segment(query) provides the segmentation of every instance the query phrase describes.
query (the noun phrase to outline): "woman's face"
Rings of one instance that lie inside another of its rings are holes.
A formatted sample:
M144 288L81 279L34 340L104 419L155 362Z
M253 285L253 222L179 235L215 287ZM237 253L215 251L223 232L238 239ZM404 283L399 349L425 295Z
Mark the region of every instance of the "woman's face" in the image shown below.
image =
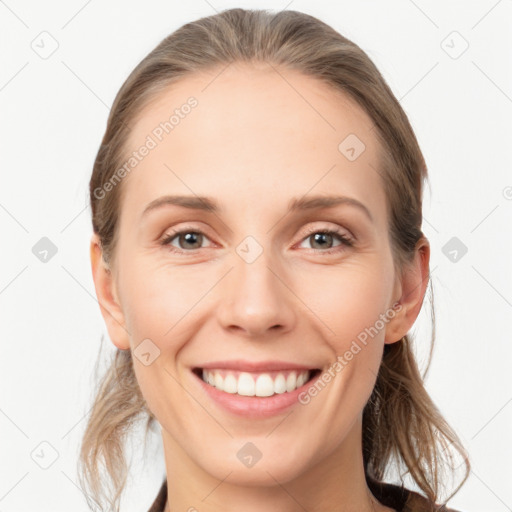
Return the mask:
M353 102L316 80L291 71L274 71L271 67L231 65L227 69L188 77L165 90L139 115L127 147L137 161L121 182L123 193L113 278L113 321L108 322L110 336L117 348L134 350L134 369L146 402L162 427L167 463L200 471L233 482L282 483L297 478L321 462L326 471L342 457L354 460L361 457L360 435L362 412L374 386L385 343L397 342L410 326L393 306L404 290L393 268L384 190L379 177L379 148L370 118ZM295 386L292 368L310 369L315 381ZM219 388L203 382L199 375L206 366L220 371L210 373ZM350 198L323 207L313 198ZM186 196L176 204L162 199L169 196ZM215 210L202 208L207 202L215 205ZM316 383L316 393L307 391Z

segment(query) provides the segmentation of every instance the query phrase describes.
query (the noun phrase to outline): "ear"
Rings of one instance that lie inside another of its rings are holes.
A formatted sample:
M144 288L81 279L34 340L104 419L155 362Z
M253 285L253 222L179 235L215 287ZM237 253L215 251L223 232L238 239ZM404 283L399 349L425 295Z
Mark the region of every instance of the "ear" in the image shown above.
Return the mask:
M90 248L90 252L91 266L96 293L100 308L103 317L111 340L116 347L122 350L126 350L130 348L129 334L125 326L125 318L116 292L114 279L111 270L105 262L103 257L103 253L98 235L94 233L91 239Z
M400 303L394 309L396 313L386 326L385 343L390 344L399 341L412 327L419 314L422 305L429 279L430 244L426 237L422 237L417 243L413 260L405 267L401 276L397 276L397 281L393 304Z

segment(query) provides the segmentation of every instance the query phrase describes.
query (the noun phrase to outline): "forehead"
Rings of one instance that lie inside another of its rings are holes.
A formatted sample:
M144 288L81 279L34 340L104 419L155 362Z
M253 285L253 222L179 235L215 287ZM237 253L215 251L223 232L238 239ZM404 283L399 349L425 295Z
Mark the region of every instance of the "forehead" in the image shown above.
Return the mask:
M190 75L169 86L158 94L139 114L127 144L128 154L146 145L152 147L127 176L123 184L125 198L131 202L133 212L142 210L148 202L163 194L192 194L217 197L221 203L230 202L239 213L241 208L253 207L257 197L261 207L282 203L287 206L290 197L300 197L309 192L316 194L337 192L357 198L366 204L378 216L385 210L385 199L378 172L380 147L374 133L372 120L350 97L317 79L292 70L274 67L264 64L248 65L232 64L227 67Z

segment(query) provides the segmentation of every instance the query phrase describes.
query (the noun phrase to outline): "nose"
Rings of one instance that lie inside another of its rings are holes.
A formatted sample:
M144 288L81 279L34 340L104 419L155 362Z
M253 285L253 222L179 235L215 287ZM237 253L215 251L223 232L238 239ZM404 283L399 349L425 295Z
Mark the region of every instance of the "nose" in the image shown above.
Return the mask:
M236 255L234 267L224 281L223 287L220 291L221 297L217 312L218 320L223 328L244 336L254 338L263 338L282 334L292 329L296 320L296 309L294 305L297 300L286 282L286 273L282 266L272 263L264 251L254 262L248 263Z

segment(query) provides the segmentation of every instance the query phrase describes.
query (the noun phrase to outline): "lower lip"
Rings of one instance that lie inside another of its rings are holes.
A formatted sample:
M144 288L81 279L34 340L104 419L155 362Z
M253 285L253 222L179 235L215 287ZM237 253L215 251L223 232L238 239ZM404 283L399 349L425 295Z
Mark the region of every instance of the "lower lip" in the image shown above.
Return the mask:
M206 383L196 374L192 372L194 376L211 399L225 410L240 416L251 418L261 418L274 416L282 413L298 402L299 395L313 384L321 374L320 372L302 386L291 392L286 392L273 395L269 397L252 397L235 394L227 393L216 388Z

